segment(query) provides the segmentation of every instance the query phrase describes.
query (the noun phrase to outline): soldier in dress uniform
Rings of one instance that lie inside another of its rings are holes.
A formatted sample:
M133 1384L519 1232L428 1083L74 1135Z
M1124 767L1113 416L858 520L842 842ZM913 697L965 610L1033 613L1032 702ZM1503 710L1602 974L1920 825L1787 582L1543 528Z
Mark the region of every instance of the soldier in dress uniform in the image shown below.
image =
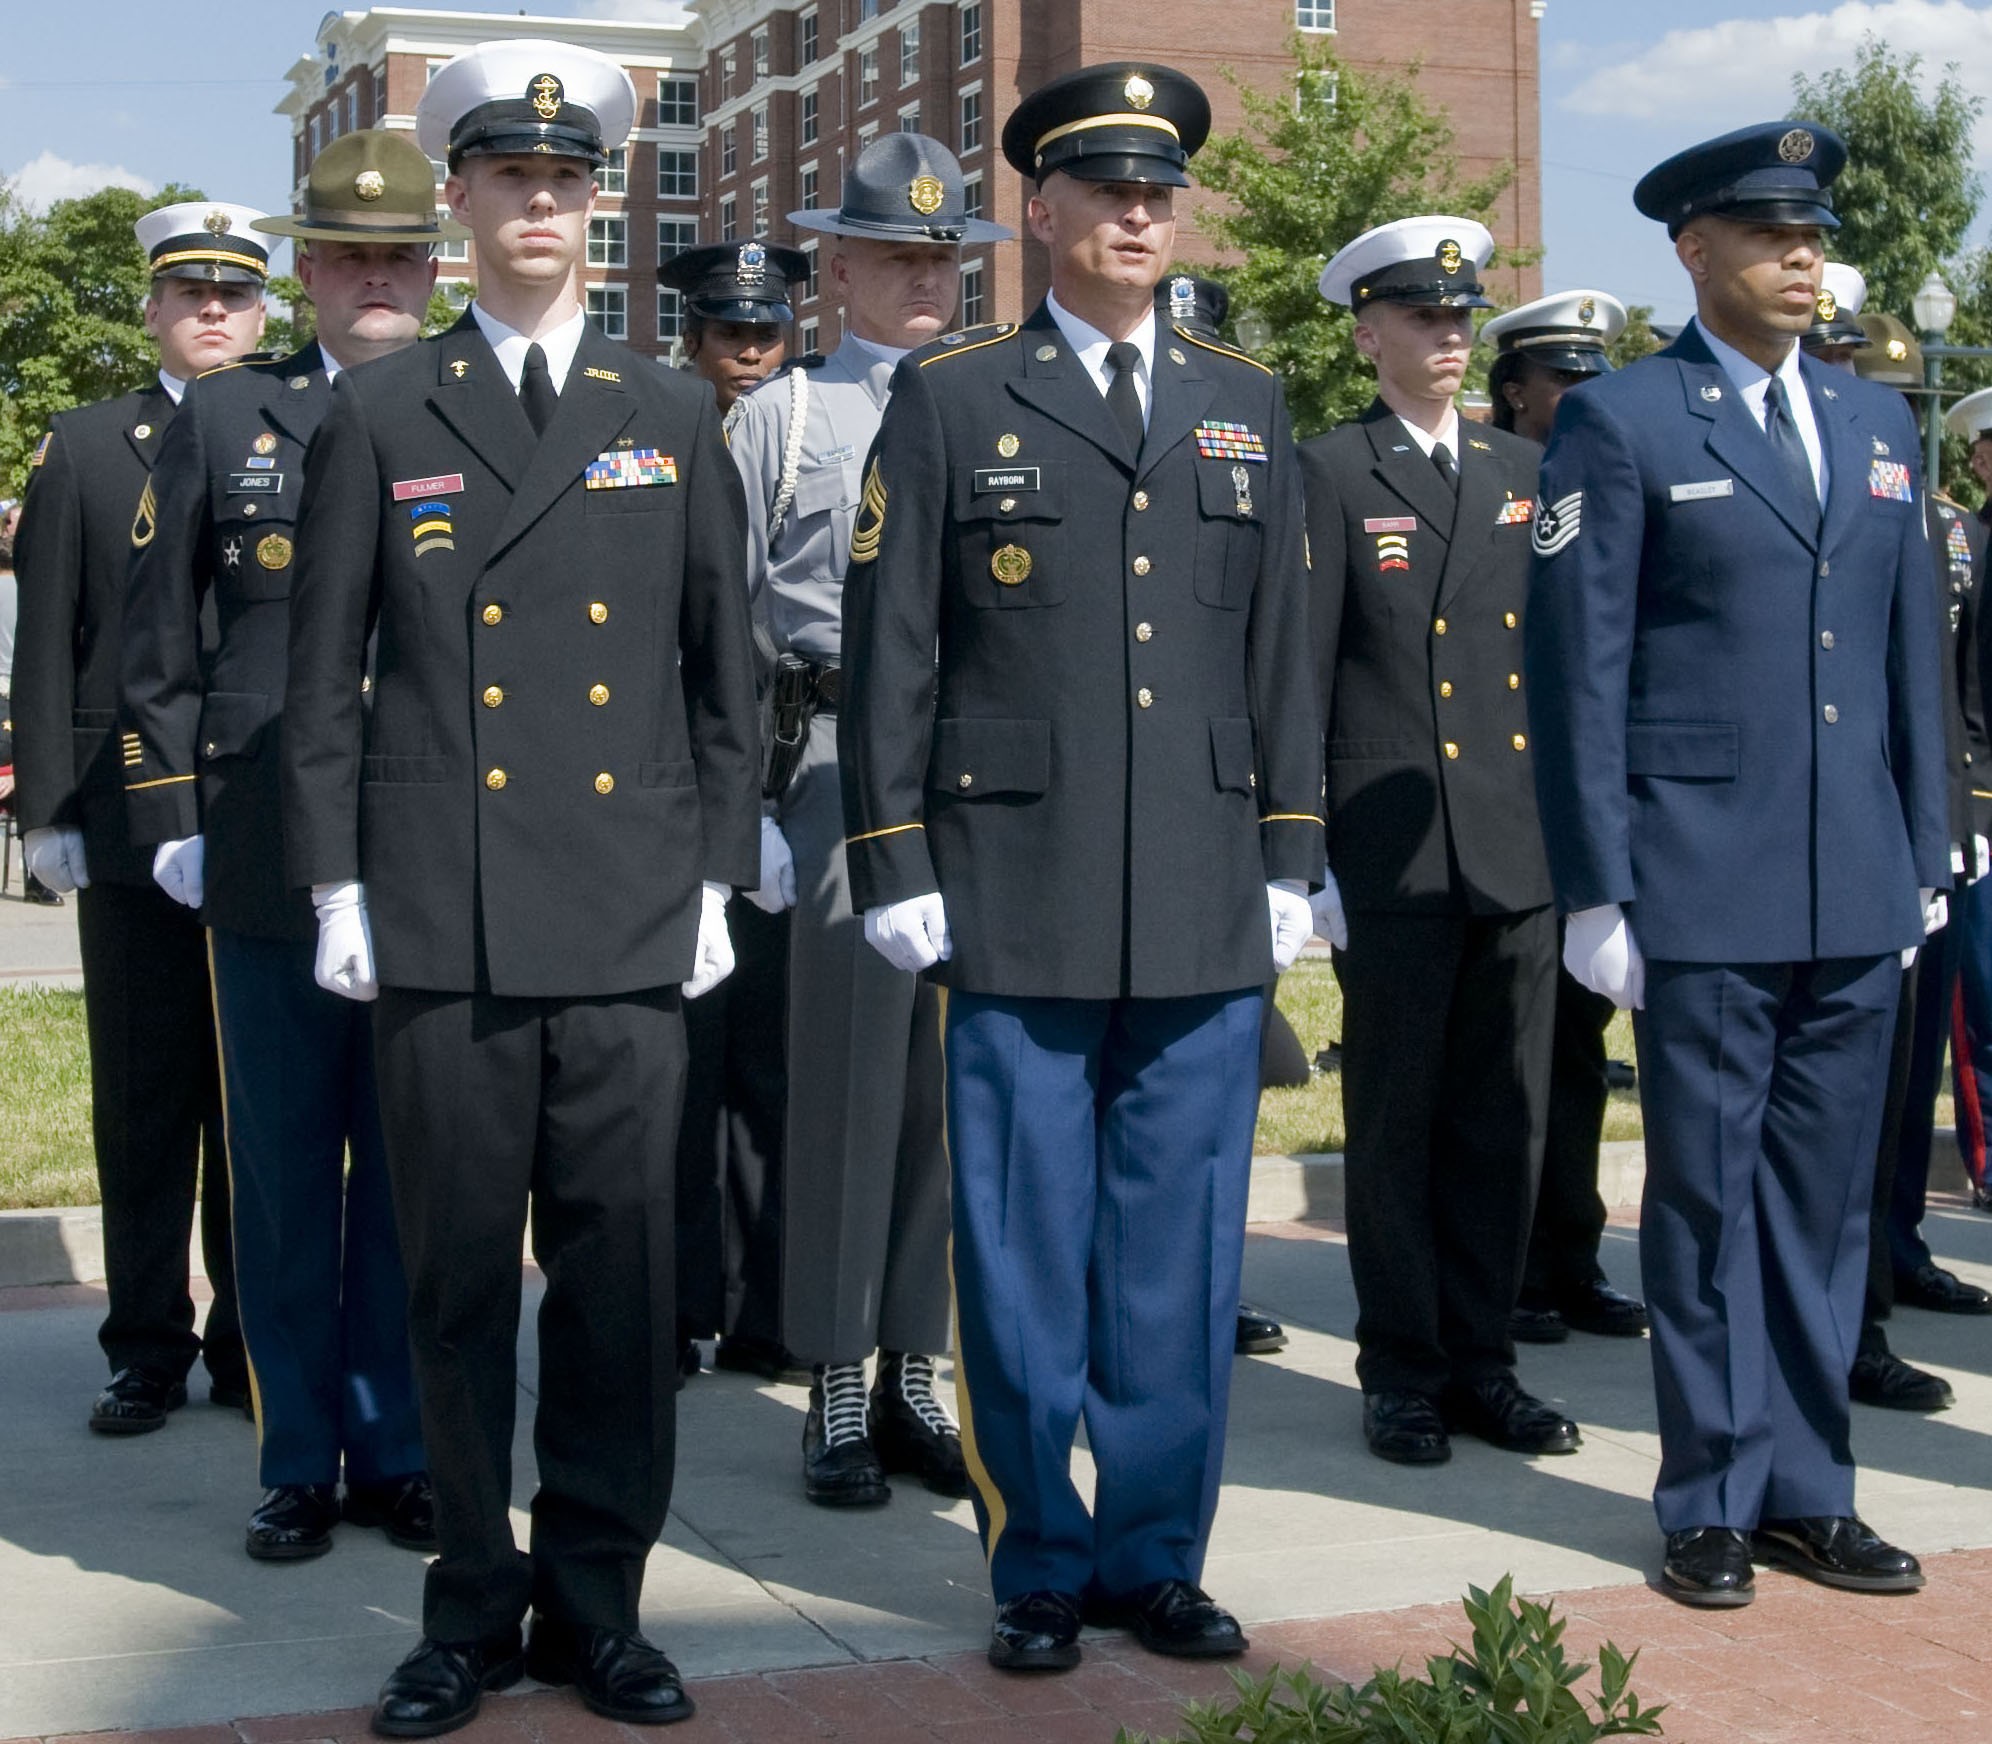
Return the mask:
M659 268L659 283L678 291L683 299L682 349L689 368L712 384L718 404L730 430L734 411L741 398L782 368L793 319L789 288L805 281L809 262L800 250L778 246L759 238L744 242L725 242L684 250Z
M955 333L901 361L862 490L847 585L840 740L852 894L873 943L899 970L929 972L943 985L962 1434L996 1607L991 1663L1020 1671L1076 1665L1082 1603L1161 1653L1214 1657L1244 1650L1240 1626L1197 1586L1218 1491L1242 1255L1264 985L1296 955L1311 926L1304 893L1321 869L1319 734L1307 657L1303 525L1284 399L1273 375L1241 354L1156 318L1151 296L1174 247L1174 193L1210 124L1205 94L1179 71L1126 61L1078 70L1029 94L1004 126L1004 157L1033 183L1029 226L1050 253L1052 292L1027 321ZM1098 1477L1091 1511L1073 1487L1069 1458L1082 1413Z
M402 348L417 338L435 275L432 244L463 230L437 222L432 166L407 135L368 130L340 138L312 162L303 216L257 220L260 233L297 239L297 268L315 312L316 338L288 358L212 371L195 383L162 444L135 544L123 631L124 780L132 841L154 845L154 880L207 923L221 1061L241 1318L254 1376L262 1500L250 1518L245 1547L258 1560L292 1561L327 1552L341 1514L413 1549L435 1548L405 1320L407 1289L393 1223L373 1072L371 1009L336 997L313 982L315 923L308 896L285 886L278 764L296 527L306 451L341 369ZM218 616L219 646L202 650L202 611Z
M186 1397L185 1378L197 1356L205 1358L214 1402L247 1411L251 1392L237 1317L213 1025L204 941L198 920L153 883L151 850L129 836L121 771L130 741L118 738L120 635L135 512L144 520L147 479L188 381L251 350L263 332L268 248L249 228L262 214L244 206L199 201L154 209L135 226L153 274L143 319L159 348L158 380L118 398L58 415L34 452L17 550L19 605L12 701L18 776L16 806L27 868L60 894L76 890L92 1078L92 1124L103 1210L108 1313L98 1335L113 1373L88 1419L94 1431L125 1435L158 1429ZM196 1336L186 1265L198 1183L204 1266L215 1292L202 1335Z
M1317 930L1333 942L1343 998L1349 1254L1359 1305L1357 1336L1365 1441L1380 1458L1417 1465L1448 1459L1452 1427L1521 1453L1570 1453L1580 1445L1575 1423L1519 1387L1507 1322L1515 1304L1541 1157L1554 1011L1556 928L1534 801L1521 679L1521 640L1539 451L1523 438L1462 423L1456 406L1493 237L1471 219L1432 215L1395 221L1354 239L1323 270L1321 294L1355 311L1354 343L1378 368L1378 398L1363 416L1300 447L1313 571L1312 613L1327 731L1328 882L1315 901Z
M1610 1087L1605 1035L1614 1007L1559 968L1556 980L1554 1025L1542 1168L1518 1302L1509 1319L1510 1336L1520 1342L1561 1343L1573 1327L1600 1336L1638 1337L1647 1326L1643 1304L1611 1287L1598 1260L1607 1212L1597 1187L1599 1149ZM1556 407L1567 389L1612 367L1606 348L1624 331L1627 315L1619 300L1600 290L1578 289L1548 295L1492 318L1481 328L1480 339L1498 347L1487 376L1494 426L1542 446L1547 442Z
M1635 1015L1648 1166L1640 1235L1662 1442L1654 1504L1666 1542L1661 1588L1686 1604L1734 1607L1753 1596L1753 1554L1834 1586L1903 1592L1923 1582L1915 1557L1884 1543L1855 1516L1847 1373L1860 1322L1870 1189L1903 953L1921 944L1932 889L1949 881L1942 726L1931 673L1938 659L1928 552L1916 499L1917 433L1900 397L1805 359L1798 340L1813 321L1843 142L1817 123L1787 120L1748 128L1681 152L1646 175L1633 192L1640 212L1666 224L1696 292L1697 316L1671 347L1566 394L1545 460L1527 643L1528 692L1542 814L1572 974Z
M623 1722L671 1722L692 1711L672 1662L637 1632L643 1566L669 1509L675 1434L674 1152L687 1057L679 1002L716 984L731 966L724 902L757 876L754 699L742 558L745 516L710 392L590 328L575 290L600 164L628 135L636 98L626 72L590 50L528 38L479 45L439 68L417 107L416 144L450 165L444 198L477 243L479 296L449 332L341 374L308 458L293 594L282 770L288 874L314 893L319 983L375 1006L376 1063L440 1552L428 1570L421 1641L386 1681L372 1723L385 1736L430 1736L467 1722L486 1690L520 1677L575 1684L590 1709ZM509 1522L521 1244L530 1211L534 1254L544 1275L530 1555L518 1551ZM547 892L580 890L587 903L548 903ZM536 1615L523 1657L518 1626L529 1605Z
M790 223L826 234L824 274L845 308L845 338L829 358L811 358L745 401L731 444L749 499L749 576L757 618L810 697L801 759L763 824L763 877L756 904L793 903L788 1011L789 1102L782 1253L784 1342L815 1370L802 1447L805 1495L824 1506L866 1506L889 1499L888 1474L904 1470L943 1495L968 1493L958 1430L934 1392L934 1358L948 1346L948 1176L936 990L868 948L850 890L837 766L844 596L865 458L877 432L896 363L952 324L963 243L1009 238L1008 229L967 217L960 164L937 140L903 131L873 141L851 167L837 209L791 212ZM867 1392L865 1362L877 1350L877 1376Z

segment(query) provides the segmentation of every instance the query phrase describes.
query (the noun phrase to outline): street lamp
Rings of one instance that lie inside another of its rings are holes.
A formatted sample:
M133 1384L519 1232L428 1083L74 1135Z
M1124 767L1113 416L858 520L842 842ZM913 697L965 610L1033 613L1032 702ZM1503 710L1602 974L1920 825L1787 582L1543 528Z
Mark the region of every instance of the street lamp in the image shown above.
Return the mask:
M1912 311L1918 327L1924 334L1940 342L1955 318L1958 300L1938 271L1932 269L1914 295L1912 302Z
M1246 308L1240 312L1234 323L1234 330L1240 347L1248 353L1255 353L1268 344L1272 336L1271 322L1257 308Z
M1942 341L1957 312L1957 299L1938 271L1932 269L1912 298L1912 314L1922 335L1928 403L1925 409L1925 489L1935 491L1940 485Z

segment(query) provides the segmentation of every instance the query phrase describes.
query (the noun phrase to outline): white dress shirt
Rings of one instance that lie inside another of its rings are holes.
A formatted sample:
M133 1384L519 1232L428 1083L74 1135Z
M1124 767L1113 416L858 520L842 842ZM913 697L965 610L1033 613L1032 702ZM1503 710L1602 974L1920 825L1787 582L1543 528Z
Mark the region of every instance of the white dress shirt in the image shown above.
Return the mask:
M1449 405L1445 422L1438 432L1430 432L1399 415L1399 422L1426 457L1430 458L1436 446L1441 443L1445 445L1457 471L1460 459L1460 420L1456 406Z
M1822 506L1826 500L1829 483L1823 444L1812 401L1800 368L1801 348L1795 337L1776 373L1783 386L1786 401L1811 466L1816 492ZM1708 348L1736 388L1760 429L1765 427L1767 394L1771 375L1759 365L1709 331L1697 318L1694 324Z
M514 392L519 389L528 348L538 342L546 356L549 376L556 393L562 392L586 324L585 312L578 307L568 321L535 341L527 335L496 320L475 300L469 305L478 328L492 348Z
M187 384L184 380L171 375L162 368L158 371L158 380L176 407L180 402Z
M1115 375L1107 360L1108 347L1116 341L1064 308L1053 293L1047 295L1047 306L1051 316L1081 364L1091 376L1104 397ZM1141 356L1133 375L1145 429L1148 417L1156 331L1156 322L1152 306L1141 323L1127 338Z

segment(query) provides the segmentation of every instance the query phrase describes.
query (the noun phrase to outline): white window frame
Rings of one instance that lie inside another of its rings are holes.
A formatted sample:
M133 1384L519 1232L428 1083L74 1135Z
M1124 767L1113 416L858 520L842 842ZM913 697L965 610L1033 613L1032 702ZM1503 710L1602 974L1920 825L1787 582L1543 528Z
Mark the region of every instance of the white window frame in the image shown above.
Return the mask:
M958 305L960 313L960 325L964 327L979 325L987 320L987 295L984 285L984 263L980 260L966 260L961 265L959 281Z
M628 336L627 286L622 284L586 285L584 292L584 304L588 317L606 337L617 340L626 340Z
M444 264L467 264L470 259L470 239L466 237L443 238L436 246L435 257L438 262Z
M684 312L681 293L667 286L658 285L656 305L657 325L656 337L660 342L674 340L682 336Z
M917 102L902 107L899 111L899 131L917 133L921 131L921 104Z
M620 146L607 151L607 162L595 172L599 192L606 197L626 197L628 189L628 146Z
M812 318L800 323L798 334L799 351L804 355L818 350L819 322Z
M806 269L801 289L802 293L801 300L805 302L814 302L820 294L818 242L813 239L802 243L798 246L806 261Z
M812 211L820 209L820 175L817 164L813 161L801 166L798 171L798 194L800 209Z
M984 16L981 0L968 0L961 8L958 34L959 64L964 67L974 64L981 59L983 51Z
M1336 29L1334 0L1295 0L1295 28L1303 33L1314 34L1334 33Z
M984 217L984 179L980 171L963 176L965 216L970 219L980 219Z
M659 199L697 199L699 190L698 152L695 148L660 146L658 150L658 182L657 191ZM665 169L668 161L673 167L673 175L681 178L685 168L689 166L689 189L667 189L665 185Z
M589 220L586 248L586 264L592 267L626 268L628 264L628 220L625 214L598 213Z
M737 196L729 194L721 199L719 207L721 241L733 241L738 239L738 205Z
M812 5L798 13L797 26L798 61L801 66L813 65L820 55L821 46L820 19L818 9Z
M738 168L738 132L737 117L728 121L720 130L720 174L722 178L734 175Z
M768 232L770 221L770 193L768 179L764 177L755 180L750 187L750 215L749 234L752 238L765 236Z
M899 28L900 69L899 84L901 89L919 83L921 51L920 23L917 14L903 22Z
M696 78L682 73L658 75L658 120L660 126L700 126L701 117ZM689 120L679 118L673 111L680 107L675 97L666 97L667 88L683 87L689 94L691 112Z
M750 37L750 54L753 76L756 81L770 77L770 34L768 29L764 26L755 30Z
M978 81L961 89L958 95L957 112L957 134L959 154L964 157L980 149L983 143L984 121L981 83ZM973 104L973 116L969 111Z
M662 266L670 259L699 245L697 221L693 218L660 214L657 219L657 265ZM670 255L665 253L669 236Z
M870 107L879 98L878 48L875 43L858 50L858 70L859 108Z
M769 106L765 100L752 108L750 121L751 135L751 146L750 161L756 163L765 162L769 156L770 141Z

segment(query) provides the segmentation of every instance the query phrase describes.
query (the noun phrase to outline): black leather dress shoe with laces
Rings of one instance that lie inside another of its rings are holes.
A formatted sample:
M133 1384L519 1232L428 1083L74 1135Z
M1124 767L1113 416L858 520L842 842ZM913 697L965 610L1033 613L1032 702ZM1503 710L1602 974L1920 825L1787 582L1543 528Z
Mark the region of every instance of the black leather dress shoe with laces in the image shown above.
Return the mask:
M1602 1279L1589 1282L1560 1296L1557 1304L1562 1318L1572 1329L1596 1336L1630 1338L1642 1336L1648 1330L1648 1315L1644 1303L1618 1290Z
M1532 1455L1574 1453L1582 1444L1577 1425L1548 1404L1525 1392L1511 1374L1497 1373L1447 1387L1440 1406L1449 1430L1471 1434L1505 1450Z
M1079 1664L1080 1603L1075 1595L1054 1591L1035 1591L998 1602L987 1656L992 1667L1014 1671L1054 1671L1071 1669Z
M803 1473L806 1498L818 1505L840 1507L882 1506L892 1495L871 1436L863 1364L822 1365L812 1383L803 1436Z
M1380 1391L1363 1395L1363 1430L1369 1450L1380 1458L1402 1464L1437 1464L1451 1459L1451 1449L1446 1427L1435 1401L1423 1393Z
M667 1724L690 1718L696 1710L671 1659L636 1632L561 1623L543 1616L534 1616L526 1654L526 1670L531 1677L551 1685L573 1685L588 1709L606 1718L630 1724Z
M517 1630L506 1636L469 1644L446 1644L424 1637L384 1683L370 1722L376 1735L394 1738L426 1738L458 1729L477 1715L483 1692L503 1690L518 1682L525 1671Z
M1849 1393L1855 1402L1888 1409L1926 1413L1946 1409L1953 1401L1953 1389L1943 1377L1918 1369L1886 1349L1858 1353L1849 1373Z
M1895 1295L1898 1303L1931 1311L1964 1315L1992 1315L1992 1293L1962 1280L1946 1269L1933 1263L1926 1263L1908 1274L1895 1277Z
M425 1471L380 1483L347 1485L343 1506L345 1520L360 1527L380 1527L389 1541L402 1548L425 1552L437 1549L434 1491Z
M1550 1344L1566 1342L1570 1335L1570 1325L1555 1306L1520 1302L1508 1315L1507 1326L1509 1337L1517 1343Z
M1762 1520L1751 1542L1756 1559L1780 1566L1825 1585L1862 1592L1903 1593L1919 1590L1926 1582L1916 1557L1883 1541L1857 1516Z
M136 1366L118 1370L104 1390L94 1399L88 1424L93 1431L104 1434L131 1435L153 1432L164 1426L167 1414L183 1406L188 1399L184 1383Z
M1283 1326L1276 1318L1242 1301L1238 1308L1235 1327L1234 1350L1236 1354L1262 1355L1275 1353L1284 1349L1288 1341Z
M719 1337L716 1345L713 1366L715 1370L749 1374L779 1384L808 1386L812 1379L810 1367L801 1363L779 1343L751 1335L738 1334Z
M332 1530L341 1516L336 1484L315 1485L282 1485L269 1488L250 1518L245 1537L246 1553L255 1560L282 1562L307 1560L326 1554L332 1547Z
M1754 1597L1754 1574L1747 1536L1737 1528L1710 1526L1677 1531L1668 1535L1659 1589L1682 1604L1702 1608L1736 1608L1749 1604Z
M881 1353L877 1379L869 1397L871 1442L882 1470L888 1474L904 1472L916 1476L931 1492L952 1498L966 1497L970 1487L958 1429L935 1393L932 1357L915 1353Z
M1178 1578L1156 1582L1116 1599L1104 1601L1103 1612L1117 1615L1145 1648L1162 1655L1181 1658L1230 1658L1244 1653L1250 1644L1235 1618L1216 1603L1195 1583Z

